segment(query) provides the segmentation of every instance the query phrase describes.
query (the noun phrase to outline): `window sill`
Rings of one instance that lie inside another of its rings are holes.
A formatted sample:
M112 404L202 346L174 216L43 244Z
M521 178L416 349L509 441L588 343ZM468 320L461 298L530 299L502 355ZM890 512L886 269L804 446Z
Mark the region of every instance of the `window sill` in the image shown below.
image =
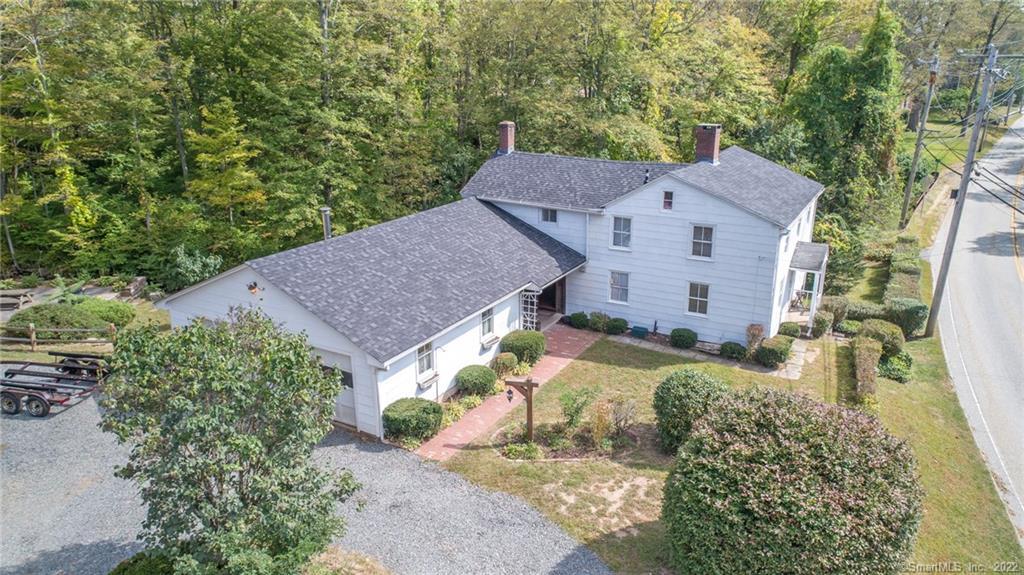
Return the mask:
M690 312L688 311L683 313L685 315L698 318L706 319L710 316L707 313L703 314L695 312Z
M609 246L609 249L614 251L627 252L632 252L632 249L630 248L618 246Z
M629 306L629 303L626 301L618 301L609 299L608 301L607 299L607 303L623 306Z
M713 262L715 261L713 257L706 257L690 255L687 258L687 259L695 261Z
M500 341L500 338L495 335L491 334L481 339L481 346L485 349L490 349Z
M424 390L428 389L438 382L439 376L435 371L420 377L417 380L417 384L420 389Z

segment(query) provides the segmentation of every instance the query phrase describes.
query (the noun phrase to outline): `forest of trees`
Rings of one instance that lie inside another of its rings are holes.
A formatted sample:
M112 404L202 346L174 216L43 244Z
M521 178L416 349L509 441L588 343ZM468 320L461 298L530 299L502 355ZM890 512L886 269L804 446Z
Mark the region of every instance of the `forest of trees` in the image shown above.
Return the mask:
M692 127L701 121L724 124L724 145L739 144L827 184L815 233L833 244L835 281L842 282L844 264L859 259L859 243L878 229L893 226L901 195L899 136L928 71L918 60L1024 37L1021 0L690 0L483 0L11 0L0 9L2 76L0 80L0 215L3 221L2 273L80 276L138 273L172 291L218 269L319 238L318 207L330 205L338 234L454 200L460 188L495 148L499 120L516 121L518 149L618 159L684 161L692 159ZM946 69L971 86L971 68Z

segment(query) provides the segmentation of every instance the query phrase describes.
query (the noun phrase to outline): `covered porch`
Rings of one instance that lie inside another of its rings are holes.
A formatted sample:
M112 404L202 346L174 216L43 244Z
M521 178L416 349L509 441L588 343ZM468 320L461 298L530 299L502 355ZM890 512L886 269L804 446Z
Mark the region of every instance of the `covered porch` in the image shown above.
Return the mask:
M559 322L565 312L566 274L544 287L533 285L529 286L520 293L520 305L522 324L522 329L544 331Z
M824 277L828 259L828 245L823 243L805 242L798 242L789 267L789 276L787 281L788 305L783 315L782 322L794 322L809 330L823 294Z

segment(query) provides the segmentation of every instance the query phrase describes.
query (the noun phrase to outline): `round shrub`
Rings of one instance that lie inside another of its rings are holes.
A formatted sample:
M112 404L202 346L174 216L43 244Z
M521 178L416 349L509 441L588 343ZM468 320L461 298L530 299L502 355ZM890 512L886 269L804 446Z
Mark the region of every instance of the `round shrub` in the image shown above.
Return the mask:
M761 388L742 394L729 394L695 425L690 436L679 449L674 468L665 483L662 518L666 527L670 561L679 573L787 573L797 575L832 573L896 574L904 570L922 515L922 490L917 479L913 454L907 443L888 434L877 419L850 409L820 403L801 395Z
M492 361L492 368L498 377L503 378L513 372L519 362L515 354L510 352L501 352L496 355Z
M909 353L904 350L892 356L884 358L878 363L878 374L884 377L901 383L905 383L910 380L910 372L913 360Z
M917 299L909 298L893 298L886 303L886 311L888 320L900 327L905 337L909 337L914 334L917 330L923 327L929 315L929 306Z
M778 334L779 334L796 338L800 337L801 328L797 323L793 322L782 322L779 327Z
M820 311L827 311L833 314L833 319L834 325L838 324L846 319L849 302L845 296L823 296L819 308Z
M589 329L599 332L605 332L610 318L607 314L595 311L591 313L588 322Z
M34 324L37 329L52 328L60 328L95 329L95 332L56 332L38 331L36 337L40 340L64 340L83 339L91 337L103 338L108 336L107 331L109 323L99 318L90 312L76 305L61 303L44 303L23 309L15 313L7 324L6 336L28 338L29 334L28 330L29 324Z
M846 319L850 319L859 321L863 321L869 319L883 319L887 316L886 311L884 306L876 303L857 300L852 300L848 302Z
M728 385L711 376L693 369L682 369L671 374L662 381L655 390L653 402L657 423L657 427L661 448L668 453L674 453L688 436L695 421L707 413L710 408L728 392Z
M697 333L692 330L685 328L675 328L670 333L670 344L674 347L686 349L693 347L696 343L698 338Z
M106 322L115 324L119 328L123 328L133 320L136 314L134 306L126 303L113 300L109 300L93 297L87 297L74 304L77 308L85 310Z
M513 353L520 362L525 362L531 365L535 364L546 351L546 339L542 332L523 330L517 330L509 333L502 338L500 345L500 351Z
M606 324L606 333L613 335L618 335L626 332L628 328L628 322L623 318L613 318Z
M720 348L720 352L723 357L736 360L742 360L746 358L747 352L747 348L736 342L724 342Z
M485 396L494 393L497 376L494 370L486 366L480 365L470 365L461 369L456 375L455 379L459 389L468 394Z
M817 338L822 336L832 328L834 317L832 313L827 311L817 311L813 319L811 333L813 338Z
M570 315L568 319L570 325L577 329L586 329L589 324L588 316L585 312L579 311L581 312L576 312Z
M400 438L426 439L436 434L440 429L443 414L443 410L440 404L422 398L402 398L384 408L382 418L386 437L395 439Z
M776 368L788 360L794 338L783 334L778 334L763 341L755 353L755 359L762 365L769 368Z
M861 321L847 319L837 324L835 330L840 333L850 336L856 335L859 330L861 325Z
M882 344L883 354L886 357L892 356L902 351L905 341L902 330L895 324L879 319L871 319L863 322L857 336L862 336L877 340Z

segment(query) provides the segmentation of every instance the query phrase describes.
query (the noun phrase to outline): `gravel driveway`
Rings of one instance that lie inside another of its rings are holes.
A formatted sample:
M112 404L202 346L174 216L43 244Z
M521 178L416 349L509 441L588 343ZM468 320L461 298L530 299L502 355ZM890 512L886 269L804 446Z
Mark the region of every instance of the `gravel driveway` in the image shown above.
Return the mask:
M317 448L316 457L322 464L350 468L364 487L342 508L349 527L340 545L374 556L396 574L531 574L536 573L599 574L610 572L596 556L523 501L507 494L487 491L408 452L383 445L358 441L345 432L335 431ZM116 563L142 548L135 538L145 514L132 484L113 477L113 467L125 459L125 451L97 428L99 408L92 398L72 408L40 420L24 415L0 417L0 572L4 575L31 574L105 575Z

